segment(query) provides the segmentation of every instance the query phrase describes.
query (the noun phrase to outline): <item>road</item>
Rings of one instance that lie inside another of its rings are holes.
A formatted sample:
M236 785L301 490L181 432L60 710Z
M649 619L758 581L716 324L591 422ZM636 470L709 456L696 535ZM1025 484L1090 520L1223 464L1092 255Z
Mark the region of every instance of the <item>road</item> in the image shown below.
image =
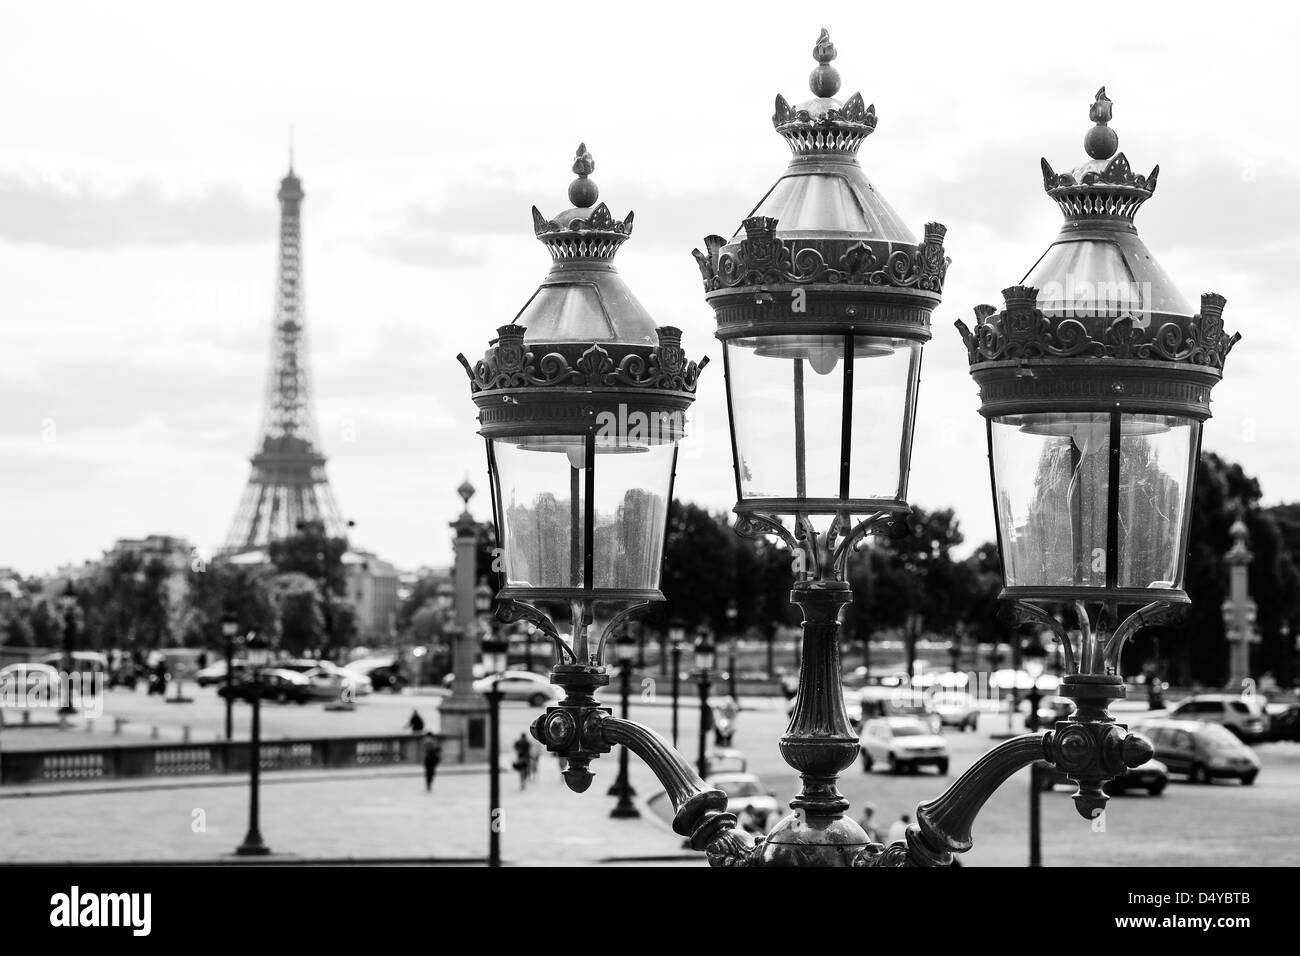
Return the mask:
M1138 794L1113 798L1101 830L1077 816L1066 787L1043 795L1043 862L1050 866L1228 865L1300 865L1300 743L1274 743L1256 747L1264 767L1253 788L1226 781L1197 787L1176 778L1160 798ZM676 853L681 841L655 820L627 823L622 831L605 829L606 793L618 765L612 754L592 765L599 778L585 795L574 794L560 787L548 759L543 764L547 800L535 799L531 791L510 814L517 847L527 832L528 861L564 860L570 845L553 837L558 819L576 831L599 824L603 849L589 848L588 859L617 855L620 841L647 855ZM0 739L4 749L142 741L157 724L161 739L179 739L181 724L189 724L194 739L213 739L221 733L224 709L213 690L192 689L194 704L166 704L138 692L112 691L105 715L88 734L81 725L68 729L7 728ZM929 771L903 776L850 768L840 786L857 817L865 800L874 803L880 828L939 793L994 743L988 732L1005 729L1005 719L987 719L979 733L948 732L952 761L948 778ZM334 800L347 804L347 818L359 829L350 839L323 833L319 842L305 835L293 841L294 852L365 854L367 845L403 847L401 839L384 836L410 812L382 779L338 776L337 785L318 783L306 789L325 812ZM264 720L266 737L399 733L413 708L436 727L436 697L369 695L352 712L328 712L320 705L267 705ZM963 858L967 865L1024 865L1027 861L1028 771L1010 779L985 807L974 827L975 848ZM776 744L786 722L782 703L757 699L741 714L734 743L783 804L797 792L797 778L781 759ZM462 855L482 852L477 836L463 836L465 814L486 800L486 775L475 772L447 778L455 792L457 813L436 813L425 825L430 839L423 853L442 846ZM30 816L23 832L40 833L40 820L77 802L78 816L127 797L88 795L6 800L5 816L14 823L17 804ZM510 702L503 707L502 734L506 745L528 727L538 710ZM668 706L633 701L632 716L668 736L672 720ZM698 704L682 702L681 750L694 761ZM634 758L631 778L642 802L659 789L651 773ZM286 771L268 791L268 813L277 813L275 793L287 795L298 785ZM130 719L120 738L110 734L113 714ZM58 843L44 834L43 858L59 858ZM245 733L248 706L236 705L237 736ZM195 797L182 791L173 800L188 814ZM150 841L126 840L136 854ZM373 840L363 838L368 825L381 834Z

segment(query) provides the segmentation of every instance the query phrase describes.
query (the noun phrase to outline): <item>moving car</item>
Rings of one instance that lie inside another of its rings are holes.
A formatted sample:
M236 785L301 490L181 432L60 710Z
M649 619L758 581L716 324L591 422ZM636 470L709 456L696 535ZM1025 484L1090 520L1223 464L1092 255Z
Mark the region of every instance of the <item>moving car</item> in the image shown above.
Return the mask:
M349 693L355 698L369 694L373 689L369 678L336 665L329 661L310 659L300 659L278 663L279 668L298 672L309 680L318 699L327 700L340 700Z
M718 773L708 777L705 782L707 786L721 790L728 796L727 811L736 815L739 821L752 832L765 833L779 814L778 803L774 793L764 787L759 777L750 773Z
M498 688L501 692L504 700L522 700L535 707L563 696L559 688L549 682L547 677L527 671L506 671L498 678L488 676L475 681L473 686L478 693L485 693L490 690L494 681L498 681Z
M394 657L377 657L357 660L346 665L344 669L369 679L375 691L385 690L398 694L406 683L401 674L399 661Z
M939 717L942 726L951 726L964 730L977 731L980 709L974 696L964 691L944 690L934 696L931 705Z
M1254 741L1265 739L1269 728L1269 719L1261 699L1225 694L1202 694L1186 698L1169 709L1168 716L1173 719L1198 721L1222 725L1243 740Z
M1148 721L1134 728L1153 744L1156 758L1166 764L1170 773L1186 774L1193 783L1207 783L1216 778L1237 778L1244 785L1253 785L1260 769L1260 761L1253 751L1220 724L1198 721L1163 719Z
M941 775L948 773L949 755L946 743L942 736L932 732L928 724L915 716L894 716L866 720L861 731L860 744L864 772L870 772L878 761L888 763L894 772L914 771L922 766L934 766Z
M1037 710L1038 726L1042 729L1051 729L1057 721L1067 720L1074 711L1075 707L1074 701L1068 698L1057 696L1051 696L1043 699L1040 703Z
M1168 767L1159 760L1153 758L1135 768L1131 768L1118 777L1104 784L1104 792L1111 796L1132 790L1144 789L1152 796L1160 796L1164 791L1168 782ZM1040 761L1038 765L1039 769L1039 785L1042 790L1050 790L1060 784L1074 785L1067 774L1045 761Z
M272 668L261 671L261 696L263 700L272 700L282 703L294 702L300 705L316 698L317 694L310 680L305 676L295 671L277 668ZM249 674L240 674L229 688L223 684L218 690L218 695L224 698L228 697L233 700L252 700L254 686Z

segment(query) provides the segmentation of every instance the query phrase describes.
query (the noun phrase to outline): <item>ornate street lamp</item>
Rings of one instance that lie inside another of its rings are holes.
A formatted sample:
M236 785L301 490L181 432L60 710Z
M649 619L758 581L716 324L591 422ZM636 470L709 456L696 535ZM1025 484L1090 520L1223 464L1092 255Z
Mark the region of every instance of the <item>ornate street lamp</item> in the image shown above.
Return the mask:
M1076 712L1041 739L1030 736L1006 743L985 758L983 794L1023 764L1016 756L1050 760L1077 782L1076 808L1090 819L1106 804L1103 782L1150 757L1151 745L1114 722L1106 707L1124 695L1119 662L1126 641L1141 628L1175 622L1187 604L1183 572L1202 424L1210 415L1210 390L1221 379L1224 359L1239 337L1223 331L1223 297L1207 292L1196 311L1174 287L1138 236L1133 215L1155 190L1159 166L1146 176L1134 173L1109 126L1113 106L1102 87L1092 105L1084 146L1090 160L1060 175L1043 159L1044 188L1066 216L1061 233L1019 284L1003 291L1004 307L978 306L974 330L958 321L986 419L994 503L1005 587L1002 593L1019 623L1036 622L1056 633L1066 662L1060 693L1076 700ZM922 842L932 850L951 851L968 848L971 813L947 797L918 811ZM1070 606L1077 642L1051 607Z
M711 720L709 701L712 673L716 663L716 648L706 631L698 637L694 646L694 661L699 693L698 750L696 768L701 778L708 777L709 771L706 748L707 734Z
M919 241L866 177L856 153L877 125L876 111L857 93L841 101L835 48L824 29L812 51L817 65L808 79L813 98L794 106L778 95L773 123L794 154L787 168L730 240L710 235L704 252L694 250L723 346L737 495L737 532L747 535L776 534L795 556L796 577L791 599L805 614L797 703L780 749L786 762L801 773L804 785L789 814L769 834L760 855L764 864L845 863L868 842L865 832L851 817L834 781L857 757L859 745L845 708L840 680L839 617L852 596L846 576L847 559L868 533L882 531L910 511L906 498L922 346L930 337L930 314L939 303L948 262L943 250L944 225L928 223Z
M638 641L624 631L614 641L615 658L620 670L621 717L625 720L629 719L630 707L631 671L638 652ZM640 812L631 799L636 793L629 780L628 749L621 746L619 754L619 767L618 778L608 793L617 797L617 802L610 815L614 818L640 818Z
M59 601L63 617L63 653L62 657L64 672L61 679L61 694L63 701L58 711L60 715L72 715L78 712L73 702L73 684L77 681L78 697L84 689L84 685L77 680L79 676L74 657L74 642L77 623L76 616L78 605L78 596L73 581L68 579Z
M683 652L685 643L685 629L678 620L674 619L669 628L668 634L671 648L672 677L671 682L672 709L671 732L672 745L675 749L678 745L679 731L679 709L681 656Z
M260 832L260 723L262 688L262 672L271 663L272 649L269 641L254 631L244 643L245 659L250 672L252 713L249 755L250 788L249 825L243 841L236 849L236 855L255 856L268 855L271 851L266 845Z
M502 327L481 360L471 365L463 356L487 449L494 511L505 579L497 617L505 621L530 620L552 639L558 652L551 680L568 691L565 701L550 710L536 735L568 760L565 779L580 792L590 786L589 760L611 748L596 726L608 710L595 705L594 690L607 682L605 646L631 614L664 597L658 586L677 449L702 365L685 360L679 329L656 325L615 269L614 256L631 234L633 217L617 221L598 197L592 155L580 144L568 193L570 207L550 218L533 209L534 232L554 258L549 274L513 321ZM567 608L569 635L562 639L551 614Z
M481 657L484 670L492 679L484 695L488 703L490 723L488 745L489 785L489 843L488 866L494 868L501 866L500 831L503 825L500 797L500 707L503 695L499 685L500 678L507 668L508 642L490 631L483 639L481 645Z
M229 741L233 740L233 705L234 701L233 686L233 667L234 643L239 631L239 619L234 613L227 613L222 617L221 626L224 646L225 674L224 680L225 690L225 739Z

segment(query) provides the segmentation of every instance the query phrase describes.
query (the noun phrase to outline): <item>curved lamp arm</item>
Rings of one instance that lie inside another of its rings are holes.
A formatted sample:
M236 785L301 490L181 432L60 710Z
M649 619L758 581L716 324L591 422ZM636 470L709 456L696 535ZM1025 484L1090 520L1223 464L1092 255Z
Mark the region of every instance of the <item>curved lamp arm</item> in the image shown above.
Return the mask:
M676 812L673 822L673 831L689 839L692 849L705 851L711 866L742 866L757 864L757 847L752 836L743 830L737 830L737 818L726 810L728 799L723 791L708 787L695 771L690 762L674 749L668 741L652 729L633 721L606 715L599 722L600 736L609 745L623 745L643 760L655 774L671 801Z
M886 849L879 844L869 844L854 862L855 866L949 866L952 862L953 854L967 852L972 846L971 830L975 819L989 798L1013 774L1036 761L1052 759L1048 734L1025 734L1003 742L982 757L953 783L943 795L917 807L916 822L907 828L906 843L896 843Z

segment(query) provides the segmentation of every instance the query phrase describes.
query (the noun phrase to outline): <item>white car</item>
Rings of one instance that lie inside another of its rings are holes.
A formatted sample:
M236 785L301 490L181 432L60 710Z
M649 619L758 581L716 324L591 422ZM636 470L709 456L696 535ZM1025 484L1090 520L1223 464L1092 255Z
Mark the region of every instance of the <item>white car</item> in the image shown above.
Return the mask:
M707 786L723 791L728 797L727 811L733 814L753 832L766 833L779 815L779 807L776 797L764 787L759 777L751 773L716 773L705 780Z
M485 694L491 689L495 681L505 700L522 700L534 707L563 696L563 692L549 681L547 677L528 671L506 671L498 677L489 676L476 680L473 685L475 691Z
M342 699L348 691L354 698L371 694L373 687L369 678L338 666L328 661L296 661L280 665L286 669L296 671L309 680L312 686L314 695L319 699L328 700ZM311 666L301 666L305 663Z
M868 719L864 724L860 736L860 745L864 772L869 772L878 763L887 763L896 774L926 765L934 766L941 775L948 773L949 755L946 742L942 736L931 732L927 724L918 718L909 715Z

